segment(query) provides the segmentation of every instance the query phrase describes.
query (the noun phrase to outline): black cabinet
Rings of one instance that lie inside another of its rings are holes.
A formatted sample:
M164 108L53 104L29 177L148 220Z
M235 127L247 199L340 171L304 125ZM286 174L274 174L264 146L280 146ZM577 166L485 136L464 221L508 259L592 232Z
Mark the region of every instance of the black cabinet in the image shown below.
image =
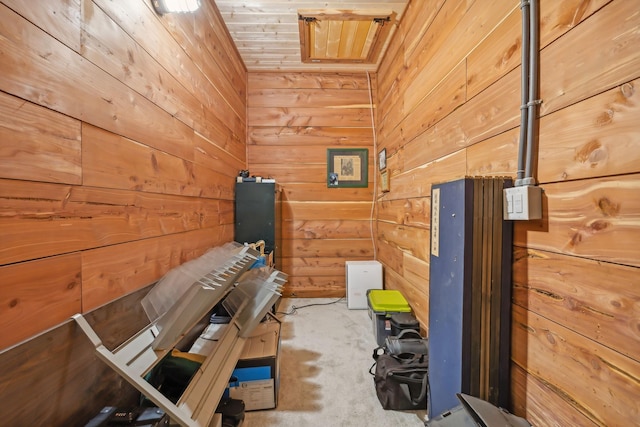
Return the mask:
M241 243L254 243L260 240L265 240L265 254L271 254L276 268L280 270L281 248L281 190L276 183L237 182L235 188L235 214L234 241Z

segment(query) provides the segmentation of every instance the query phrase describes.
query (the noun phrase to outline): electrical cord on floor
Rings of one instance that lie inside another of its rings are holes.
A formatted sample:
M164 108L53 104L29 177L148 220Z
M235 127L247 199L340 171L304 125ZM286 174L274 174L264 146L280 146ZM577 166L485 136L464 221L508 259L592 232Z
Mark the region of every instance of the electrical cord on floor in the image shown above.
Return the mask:
M339 302L345 298L346 297L342 297L338 299L337 300L326 303L316 303L308 304L301 306L297 307L299 306L292 305L290 311L286 312L277 311L275 314L290 315L296 314L299 309L315 306L321 306L335 304Z

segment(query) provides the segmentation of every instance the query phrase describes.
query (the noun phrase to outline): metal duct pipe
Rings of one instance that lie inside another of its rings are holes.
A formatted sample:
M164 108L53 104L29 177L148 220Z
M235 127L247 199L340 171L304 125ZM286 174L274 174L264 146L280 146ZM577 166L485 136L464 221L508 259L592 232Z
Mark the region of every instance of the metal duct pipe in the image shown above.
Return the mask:
M521 66L521 115L519 145L517 169L517 174L515 184L517 186L521 185L525 172L525 152L527 149L527 138L528 134L527 129L528 123L527 112L528 114L529 90L528 86L529 74L529 58L530 54L529 49L530 37L529 0L522 0L521 4L522 16Z
M529 100L527 104L528 110L527 114L528 118L527 133L527 144L525 176L523 180L523 185L535 185L535 179L533 176L533 161L535 145L535 121L537 112L536 108L540 101L538 97L539 65L539 5L538 0L530 0L530 5L529 18L530 22L529 77Z

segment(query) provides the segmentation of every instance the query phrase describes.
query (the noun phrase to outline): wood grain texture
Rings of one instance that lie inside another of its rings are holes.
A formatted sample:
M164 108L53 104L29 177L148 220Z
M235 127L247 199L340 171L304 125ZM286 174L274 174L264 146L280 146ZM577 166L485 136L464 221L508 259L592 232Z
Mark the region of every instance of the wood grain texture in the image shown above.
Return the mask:
M250 171L252 175L277 179L277 182L281 183L285 189L290 184L310 184L314 186L321 184L327 185L327 168L326 164L308 163L283 164L271 163L261 163L252 165Z
M432 184L445 181L449 179L462 178L465 174L465 162L466 156L464 151L459 151L449 156L441 158L413 170L408 171L400 175L392 175L390 181L391 192L385 195L386 200L395 199L402 199L412 197L425 197L430 196L431 186Z
M326 165L328 155L326 146L309 145L299 146L261 146L257 145L250 148L247 160L251 164L259 164L264 163L264 159L268 159L269 163L274 164L286 165L293 164L321 164ZM368 150L368 164L372 164L374 156L372 150ZM351 143L349 148L358 149L367 149L368 145L360 146Z
M237 90L240 98L246 98L247 88L247 69L232 38L221 14L217 2L210 7L203 8L203 13L199 15L194 16L194 31L195 39L203 45L221 68L222 74L216 77L227 79L229 85Z
M320 240L313 239L303 240L298 239L294 240L283 240L283 248L282 253L284 258L290 257L297 258L330 257L331 258L342 257L345 259L354 259L371 257L373 253L372 243L370 239L342 239Z
M159 66L157 59L153 57L108 16L104 10L87 1L84 5L83 14L85 21L82 33L82 56L93 63L173 116L177 117L189 127L193 127L195 122L202 121L204 112L198 99L167 70Z
M404 253L398 248L381 239L377 239L376 242L377 256L381 263L383 259L383 271L386 277L387 270L389 269L399 273L403 272Z
M31 7L30 3L19 0L3 0L2 3L30 21L76 52L80 52L81 46L81 27L82 21L80 12L82 0L66 0L50 1L36 7Z
M0 338L0 349L6 348L28 338L37 333L55 326L81 310L81 258L79 253L14 264L0 267L0 304L3 308L0 312L0 322L3 332Z
M445 78L458 62L472 51L478 41L482 39L495 28L506 15L517 7L517 2L500 2L487 4L483 2L455 2L447 1L444 5L434 21L433 26L440 24L442 31L434 33L434 26L431 33L437 35L434 43L428 45L426 50L420 53L418 64L429 64L429 67L420 67L408 85L404 97L405 108L409 113L429 91Z
M370 144L373 134L371 128L333 127L314 127L310 126L302 127L275 127L268 126L264 127L252 127L246 143L264 146L272 145L277 146L297 146L301 140L305 140L305 146L318 145L325 147L330 146L340 146L344 145L353 146L365 146Z
M543 204L544 217L540 220L516 223L514 230L514 243L532 248L632 266L640 267L640 248L637 244L640 230L640 198L629 196L638 192L640 185L640 174L611 177L545 185Z
M407 300L408 301L413 313L419 322L422 331L428 331L428 326L429 322L428 317L428 300L420 289L409 282L400 274L393 270L385 271L385 289L392 289L400 291Z
M269 125L278 126L321 126L325 127L329 126L348 127L371 127L371 113L370 109L367 105L351 107L342 107L338 105L323 107L297 107L293 108L283 107L248 107L248 122L253 126L265 126Z
M583 179L620 174L640 173L640 136L637 131L640 120L640 80L636 79L544 117L540 120L538 161L539 167L539 182Z
M345 274L334 276L317 276L305 275L301 276L291 275L288 278L288 282L284 287L283 295L294 298L315 298L319 297L328 298L337 298L346 296L346 283Z
M405 75L407 62L414 58L414 50L420 45L423 50L428 45L427 41L423 47L419 44L423 41L423 37L431 26L440 9L446 0L438 0L427 3L410 2L407 6L407 11L402 19L402 23L397 30L389 45L385 59L380 65L378 72L379 92L386 93L392 85L397 84L406 79Z
M639 80L634 80L543 117L540 121L538 163L538 181L542 183L581 179L625 173L635 173L639 171L637 123L640 119L638 96ZM468 166L467 175L511 175L515 177L519 132L517 128L472 146L467 149Z
M212 198L233 199L233 179L211 169L137 143L104 130L88 125L83 125L82 161L84 170L83 181L85 185L159 193Z
M405 152L404 157L413 165L423 164L435 160L511 129L518 125L520 115L519 104L520 106L519 68L501 78L499 85L493 85L458 108L454 113L450 114L412 140L407 142L404 146L400 143Z
M423 197L421 198L406 199L388 200L390 201L383 200L377 204L377 220L421 228L430 228L430 197Z
M194 150L194 163L220 173L222 176L229 177L223 179L232 181L237 175L240 170L244 169L245 165L245 157L244 152L240 157L236 157L234 148L225 148L225 143L220 144L198 133L194 134L194 141L195 145Z
M368 221L371 217L371 210L372 204L370 201L356 202L343 202L339 203L325 202L302 202L292 201L283 207L283 221L298 220L316 220L335 221L348 220L352 221L356 220L363 221ZM334 225L339 225L335 222Z
M295 239L299 238L308 239L338 239L361 238L371 238L371 221L367 220L345 220L329 221L325 219L312 220L298 219L292 221L284 222L282 229L282 237L285 239Z
M413 312L419 322L423 336L428 336L429 324L429 287L424 285L429 282L429 263L415 257L407 253L403 253L403 269L402 274L403 282L402 291L409 302L410 299Z
M70 116L158 148L186 159L191 159L193 155L192 142L193 131L143 97L63 45L51 41L50 36L2 5L0 9L0 19L3 23L2 32L6 54L0 66L4 77L0 83L0 89L17 96Z
M158 17L151 5L141 2L114 3L103 0L96 0L94 5L87 6L85 19L90 19L94 7L99 7L119 26L166 69L204 105L207 111L216 112L211 119L217 119L232 132L244 139L244 108L240 106L244 104L245 94L237 91L236 87L242 90L242 83L234 87L232 77L220 73L215 73L207 68L218 66L207 54L206 59L199 57L193 49L199 49L198 45L191 47L192 42L185 39L184 30L194 38L195 27L191 17ZM199 20L199 31L206 31L205 28L210 28L214 21ZM230 110L236 111L236 117L227 122L218 117L222 114L228 114ZM203 10L214 7L207 3ZM166 20L172 21L172 25L168 26ZM199 65L196 59L204 59ZM227 61L235 60L230 57Z
M76 120L24 100L0 92L0 177L4 178L76 184L81 184L81 141L80 122Z
M516 177L520 133L518 128L516 128L497 135L488 139L468 147L466 150L467 156L467 175L472 176L509 176L515 179ZM540 164L540 170L547 166L543 164Z
M515 362L511 396L514 411L538 425L627 425L638 409L627 397L638 395L636 280L640 258L636 234L640 209L636 202L638 163L636 151L638 55L633 48L637 43L640 16L630 2L571 0L562 2L541 1L541 102L534 172L544 188L542 221L516 222L514 242L534 259L522 255L513 263L515 310L546 323L534 331L541 336L534 344L523 333L514 334L512 356ZM520 108L520 12L518 2L476 2L411 2L379 69L376 130L379 147L386 148L391 191L377 196L377 257L385 266L385 287L403 290L413 308L421 306L418 316L422 325L428 318L428 279L421 273L428 262L404 251L402 236L385 240L382 235L407 224L428 229L428 211L422 216L413 201L428 201L432 184L470 176L516 176ZM464 102L438 117L452 97L436 97L437 89L462 64L466 64ZM556 345L548 345L544 331L558 327L565 342L555 335ZM621 415L628 404L630 415Z
M378 225L378 238L391 245L396 247L402 251L410 254L418 259L425 260L429 260L429 231L425 229L398 225L394 225L380 222Z
M511 381L513 413L528 420L533 425L554 427L577 426L594 427L598 425L594 420L590 419L577 409L569 396L558 396L555 389L537 377L530 375L515 363L511 365Z
M348 201L355 202L370 201L372 197L370 190L362 187L352 188L342 188L337 191L333 188L328 188L325 179L318 183L312 182L289 182L283 188L284 199L288 201L315 201L320 202L327 201ZM326 166L324 169L326 174Z
M640 67L640 59L635 48L640 41L640 32L638 28L637 9L632 2L614 1L609 3L579 26L579 31L570 31L542 52L540 59L541 78L540 83L540 96L543 101L539 109L542 115L561 108L588 97L637 78ZM563 76L563 78L544 78L545 75ZM580 53L576 46L589 46Z
M364 259L353 258L347 259L339 257L310 257L308 258L287 258L283 259L283 270L288 271L295 276L301 277L313 275L317 275L321 272L329 276L337 276L345 274L345 262L362 260Z
M87 422L108 402L117 406L133 406L139 401L139 393L111 369L96 357L94 348L81 330L70 320L64 320L60 325L39 335L20 345L0 352L0 364L6 372L0 377L0 410L7 425L52 426L78 425ZM120 343L149 322L140 306L140 300L149 289L144 289L121 299L117 302L89 314L87 318L101 337L106 336L105 344L110 348Z
M521 55L522 14L520 8L512 11L498 27L487 36L468 56L468 96L473 97L511 70L520 65ZM583 0L568 0L570 1L554 2L544 1L540 3L540 45L543 49L552 42L588 18L610 0L587 1Z
M196 39L193 21L173 22L171 31L160 22L151 5L141 1L122 4L104 2L57 0L36 11L11 1L0 6L3 40L1 108L3 112L1 155L4 175L0 183L1 264L21 265L32 259L60 259L78 251L78 260L86 255L92 262L80 266L85 278L79 276L77 289L91 308L115 299L153 281L170 263L167 256L144 249L148 243L164 241L181 254L177 259L183 262L201 253L208 244L232 238L233 206L233 178L245 164L245 90L228 83L236 80L245 81L245 74L206 76L186 51L198 42L176 44L173 33ZM213 80L240 101L240 118L218 92L210 90ZM131 247L132 255L118 260L113 251L127 252ZM21 306L39 303L36 296L21 300ZM211 61L211 52L202 53L198 60ZM145 21L146 34L135 27ZM98 260L91 257L95 252L106 256ZM106 281L120 285L101 288ZM73 33L78 42L72 43L68 35ZM21 296L18 286L12 301ZM219 61L226 49L215 53ZM208 23L197 34L205 34ZM189 243L181 240L191 235Z
M220 219L217 213L218 202L213 200L183 198L117 190L27 182L0 180L0 213L0 228L3 238L0 244L0 259L3 264L142 239L172 233L177 233L219 225Z
M251 100L250 103L252 107L335 107L339 106L346 107L356 105L369 105L369 93L367 89L355 90L349 90L344 88L334 89L299 89L293 93L290 89L268 88L270 89L258 89L249 91L248 95Z
M513 362L553 390L559 396L567 400L586 417L599 425L632 425L640 414L640 403L636 397L640 378L640 363L624 356L565 327L515 305L513 311L513 321L512 334L514 342L521 344L512 346L512 356ZM604 382L607 387L598 387Z
M497 28L488 35L469 55L467 59L467 94L470 99L504 75L520 65L522 52L522 14L521 9L514 9Z
M119 297L133 292L159 280L167 271L201 255L209 248L221 245L232 240L232 227L228 225L177 234L173 234L85 251L82 254L82 312L86 312L115 300Z
M248 73L248 134L247 157L251 173L260 176L274 177L283 187L282 223L283 245L282 270L290 276L285 289L285 295L306 296L340 296L345 294L344 263L347 259L370 259L374 251L371 233L374 170L376 155L373 151L373 132L369 85L375 90L376 78L363 73ZM365 188L327 188L327 149L340 147L369 148L368 171L369 186Z
M366 73L307 73L303 72L293 73L283 73L251 72L248 76L248 92L263 89L353 89L367 90L369 85ZM370 83L375 88L375 77L370 77Z
M227 122L223 120L233 131L241 132L241 127L245 125L246 91L246 72L242 64L237 50L230 48L231 40L222 20L214 3L208 3L199 14L170 14L160 17L161 22L167 32L171 34L182 49L203 75L203 83L210 87L207 95L213 102L206 105L224 119L227 115L236 114Z
M431 127L466 101L466 62L463 61L444 79L425 96L422 102L425 105L406 114L399 108L393 109L384 120L398 125L389 130L390 126L386 126L381 133L382 138L387 137L394 141L403 142L411 141L427 129ZM421 164L417 158L414 165ZM393 144L389 147L393 151Z
M640 363L640 320L637 316L640 305L640 279L637 273L637 268L523 248L516 248L514 255L514 279L513 297L514 303L558 323L635 360Z

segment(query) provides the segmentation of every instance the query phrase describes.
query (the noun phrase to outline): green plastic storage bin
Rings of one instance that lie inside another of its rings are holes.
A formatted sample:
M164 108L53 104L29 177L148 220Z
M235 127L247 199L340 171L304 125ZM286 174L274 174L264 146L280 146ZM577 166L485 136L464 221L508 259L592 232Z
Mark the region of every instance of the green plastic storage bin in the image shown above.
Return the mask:
M383 345L386 337L390 335L392 330L391 315L398 313L410 313L411 309L401 292L397 290L386 290L372 289L367 291L368 309L369 316L372 320L374 335L379 346Z

